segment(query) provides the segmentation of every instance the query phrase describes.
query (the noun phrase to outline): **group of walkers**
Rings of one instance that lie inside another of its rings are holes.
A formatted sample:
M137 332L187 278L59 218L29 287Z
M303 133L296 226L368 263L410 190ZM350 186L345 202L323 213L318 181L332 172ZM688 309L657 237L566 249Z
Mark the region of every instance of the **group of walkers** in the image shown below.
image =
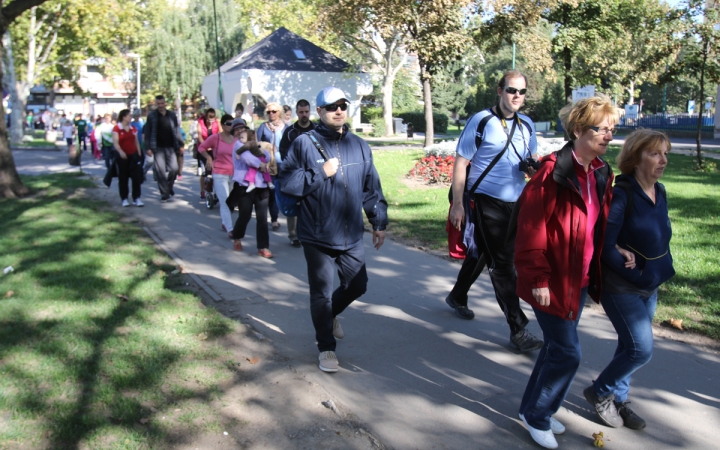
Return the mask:
M510 328L510 345L522 352L540 350L520 404L519 416L535 441L545 448L558 448L555 435L565 433L565 427L553 417L563 403L580 364L581 352L577 329L587 295L602 304L618 335L618 344L609 364L583 393L606 426L643 429L647 423L628 406L631 375L650 360L653 346L652 321L656 307L658 287L674 275L670 246L671 230L664 187L658 181L663 175L671 145L665 133L641 129L628 136L616 161L621 174L613 187L614 173L603 158L618 123L618 112L608 97L602 95L586 99L564 108L559 114L570 141L561 149L536 162L535 131L531 119L517 112L524 103L528 83L523 73L508 70L498 82L498 104L471 117L459 140L452 190L456 200L469 190L471 210L466 212L464 202L454 201L450 213L451 225L462 231L466 222L474 224L473 237L478 253L465 259L455 286L445 300L461 318L471 320L475 315L467 306L467 291L487 264L498 302ZM542 341L525 330L528 320L519 307L519 298L530 304L543 334Z
M671 233L665 189L659 181L668 162L671 141L663 133L641 129L628 136L617 159L618 178L604 157L618 122L618 112L608 97L599 94L563 108L560 115L570 140L564 147L538 161L535 128L531 118L519 113L528 91L526 76L514 70L506 72L498 82L498 103L470 117L458 143L452 188L451 225L465 234L476 251L469 251L446 302L462 320L472 320L475 314L468 306L468 291L484 268L488 269L497 301L510 328L509 346L522 353L540 350L519 407L519 415L534 441L546 448L558 448L556 437L566 429L554 416L564 401L580 364L581 352L577 329L587 295L603 306L618 335L617 347L607 366L583 393L606 426L643 429L647 423L629 407L630 376L651 359L653 346L652 324L659 286L674 275L669 245ZM316 97L317 124L310 121L310 102L301 99L296 105L297 121L290 126L283 118L288 112L278 103L269 103L264 111L268 119L254 131L247 124L242 106L216 120L214 109L207 110L190 133L197 135L198 176L212 172L214 191L220 202L221 227L239 252L254 208L258 256L271 258L268 228L279 229L275 189L298 201L298 213L288 218L288 236L293 246L302 247L307 264L311 314L319 353L318 367L329 374L340 370L335 348L345 333L337 317L367 290L368 279L364 255L362 209L371 225L373 247L382 247L388 222L387 205L368 143L350 131L346 123L349 101L341 89L327 86ZM154 155L154 167L163 202L174 196L173 185L178 171L177 154L184 146L173 114L160 96L143 130L148 155ZM133 160L131 148L140 149L137 132L133 132L125 109L113 132L113 145L120 156L119 171L123 173ZM520 307L520 298L531 306L543 334L542 340L526 330L529 320ZM133 183L132 197L138 203L139 191ZM341 285L332 287L335 270ZM238 208L238 219L233 224L232 211ZM123 202L127 197L127 175L125 183Z

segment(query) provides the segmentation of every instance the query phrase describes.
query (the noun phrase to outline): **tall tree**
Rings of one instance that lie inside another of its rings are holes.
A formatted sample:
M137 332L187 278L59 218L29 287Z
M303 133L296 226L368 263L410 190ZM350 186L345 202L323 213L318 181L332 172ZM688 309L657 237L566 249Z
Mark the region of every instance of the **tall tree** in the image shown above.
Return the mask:
M6 121L2 120L0 123L0 198L13 198L25 196L29 193L29 189L23 185L18 175L13 157L9 145ZM9 3L4 3L0 4L0 36L4 36L13 22L24 12L31 8L42 4L46 0L15 0ZM4 69L0 64L0 85L3 85ZM5 117L4 107L0 106L2 113L1 117ZM4 48L1 49L3 58L5 54Z
M399 17L391 8L394 3L381 0L338 0L329 2L322 10L321 19L322 28L331 33L336 33L338 38L347 48L350 55L362 65L370 67L381 74L382 113L387 137L393 134L393 91L395 79L407 60L407 54L401 49L406 36ZM344 17L343 21L338 21L337 17Z
M431 82L432 77L445 66L458 59L466 51L469 44L469 35L465 27L466 12L464 8L469 4L469 0L437 0L435 1L409 2L400 2L403 7L399 12L404 19L403 26L409 38L407 42L408 51L417 55L423 89L423 96L426 127L425 146L433 145L434 139Z
M699 80L700 97L696 137L696 155L699 167L703 168L704 164L701 152L702 124L705 99L705 82L720 83L720 5L714 4L710 5L711 1L697 0L688 0L682 7L682 17L686 26L685 33L687 37L682 59L677 61L671 71L673 73L687 73L694 74Z

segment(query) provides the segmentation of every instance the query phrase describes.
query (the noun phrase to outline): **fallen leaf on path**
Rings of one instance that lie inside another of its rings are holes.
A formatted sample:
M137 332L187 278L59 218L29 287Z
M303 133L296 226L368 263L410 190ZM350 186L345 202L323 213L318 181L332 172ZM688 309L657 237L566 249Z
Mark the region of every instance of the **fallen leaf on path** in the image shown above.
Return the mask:
M174 274L172 275L180 273L180 270L176 269L172 271L171 274Z
M148 418L141 418L139 422L144 425L144 424L148 423L150 419Z
M670 325L674 328L681 330L683 330L682 323L683 323L683 319L679 319L671 318L670 321Z
M6 292L5 297L8 298L12 297L14 295L14 291L10 290Z
M203 341L208 339L208 337L207 333L203 332L202 331L199 335L198 333L198 338Z
M120 299L124 301L129 301L129 298L125 295L119 294L115 295Z
M246 358L247 361L251 364L257 364L259 362L259 358L255 356L254 356L250 358Z
M593 433L592 436L594 438L594 442L593 444L595 447L602 448L604 447L603 435L603 431L598 433Z

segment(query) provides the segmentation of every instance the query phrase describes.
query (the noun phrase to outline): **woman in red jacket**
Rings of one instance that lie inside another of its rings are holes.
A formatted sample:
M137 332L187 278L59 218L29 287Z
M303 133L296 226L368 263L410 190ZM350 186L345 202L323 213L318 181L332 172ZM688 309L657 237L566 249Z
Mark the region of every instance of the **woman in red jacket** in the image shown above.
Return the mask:
M220 125L216 117L216 111L212 108L208 108L204 115L201 115L198 120L198 140L197 144L200 145L211 136L220 132ZM205 200L205 157L198 152L197 160L198 164L200 179L200 198ZM211 151L208 155L212 156Z
M562 149L543 158L540 169L529 182L518 200L517 234L515 248L515 265L518 273L517 295L532 306L544 337L544 342L522 399L519 413L533 439L544 448L558 448L554 435L565 431L564 426L552 417L563 403L580 363L581 352L577 327L587 293L599 300L599 260L612 192L613 172L601 157L611 141L618 115L609 98L604 95L583 100L561 111L562 124L572 138Z

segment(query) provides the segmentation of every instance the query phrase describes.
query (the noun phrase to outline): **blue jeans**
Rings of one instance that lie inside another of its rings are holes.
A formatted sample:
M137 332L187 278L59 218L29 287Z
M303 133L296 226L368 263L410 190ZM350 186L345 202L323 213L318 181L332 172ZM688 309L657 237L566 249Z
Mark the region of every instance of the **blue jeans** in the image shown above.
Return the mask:
M603 293L601 300L602 305L608 317L612 323L618 335L618 344L614 357L595 382L593 386L596 394L603 397L614 394L617 402L623 402L627 400L630 385L631 375L651 359L653 350L653 341L652 322L655 312L657 301L657 292L648 298L635 294L621 294Z
M539 354L522 399L519 412L524 415L525 419L530 426L540 430L550 430L550 417L558 411L564 400L575 376L581 360L581 351L577 328L583 308L581 307L575 320L568 320L555 316L534 308L536 319L543 332L544 344ZM587 288L583 288L580 294L580 305L584 305Z
M316 337L319 352L335 351L336 343L333 333L333 319L342 312L355 300L365 293L368 280L365 263L363 242L361 241L353 247L343 250L338 250L303 242L303 247L308 269L308 280L310 288L311 316L316 332ZM340 286L333 291L334 271L337 270L340 282Z

